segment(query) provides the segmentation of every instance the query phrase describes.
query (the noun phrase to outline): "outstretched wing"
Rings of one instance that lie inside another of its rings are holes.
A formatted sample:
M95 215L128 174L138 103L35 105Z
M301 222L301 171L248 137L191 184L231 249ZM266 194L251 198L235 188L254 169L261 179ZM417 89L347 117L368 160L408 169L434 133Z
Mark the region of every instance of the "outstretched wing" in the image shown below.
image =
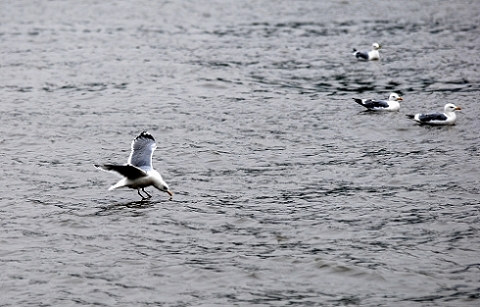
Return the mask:
M153 169L152 164L152 159L153 153L156 148L155 140L151 134L146 131L144 131L139 135L132 141L131 148L131 152L130 156L128 160L128 164L135 166L144 170L148 170Z
M93 165L96 167L105 171L114 171L125 177L129 179L135 179L147 176L147 173L141 169L131 165L115 165L105 164L103 165Z
M441 113L432 113L430 114L420 114L418 117L421 122L442 121L448 120L445 114Z

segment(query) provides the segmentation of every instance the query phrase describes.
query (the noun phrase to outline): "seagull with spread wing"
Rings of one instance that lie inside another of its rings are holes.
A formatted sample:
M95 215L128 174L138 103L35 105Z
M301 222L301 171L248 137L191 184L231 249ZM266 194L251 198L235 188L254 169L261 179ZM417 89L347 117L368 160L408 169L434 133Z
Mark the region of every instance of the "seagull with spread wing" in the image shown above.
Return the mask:
M156 148L156 142L152 135L145 130L132 141L131 148L131 152L127 164L123 165L112 164L94 165L96 167L105 171L113 171L125 177L119 181L108 189L110 191L118 188L125 187L136 189L142 200L153 197L153 196L143 189L149 186L153 186L161 191L168 193L172 197L173 195L168 186L159 173L152 167L152 159L153 153ZM141 195L140 190L142 190L147 196Z

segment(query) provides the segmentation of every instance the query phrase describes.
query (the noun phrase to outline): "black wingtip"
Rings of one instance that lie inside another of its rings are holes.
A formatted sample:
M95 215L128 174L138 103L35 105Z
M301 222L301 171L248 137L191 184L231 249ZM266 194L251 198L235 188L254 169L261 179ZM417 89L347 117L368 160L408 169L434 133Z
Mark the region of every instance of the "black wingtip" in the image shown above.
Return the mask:
M352 98L355 102L363 106L362 99L354 98Z
M146 130L142 131L135 139L136 140L142 138L150 139L154 141L155 141L154 137Z
M407 117L411 119L414 119L415 115L410 114L406 114Z
M94 167L101 170L106 171L107 171L106 165L104 165L94 164Z

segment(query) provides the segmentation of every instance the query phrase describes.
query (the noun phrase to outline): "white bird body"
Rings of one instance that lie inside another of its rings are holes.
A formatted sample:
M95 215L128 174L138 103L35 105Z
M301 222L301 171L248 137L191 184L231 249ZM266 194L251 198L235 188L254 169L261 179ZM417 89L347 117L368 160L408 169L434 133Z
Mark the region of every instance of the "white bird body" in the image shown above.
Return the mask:
M436 112L438 113L427 113L425 114L421 113L413 115L406 115L418 122L422 124L437 125L451 125L455 124L457 117L455 111L462 109L451 103L449 103L444 106L444 113Z
M134 179L124 178L119 181L108 189L110 191L120 188L125 187L136 189L144 188L150 186L161 187L167 185L160 174L155 170L146 172L146 176Z
M138 193L143 199L152 197L144 188L149 186L153 186L158 189L167 193L171 196L173 195L168 186L159 173L153 169L152 162L153 153L156 148L156 144L152 135L145 130L132 141L131 152L127 164L123 165L107 164L94 166L106 171L113 171L125 177L109 188L109 191L124 187L136 189ZM140 192L140 189L149 196L145 198Z
M359 104L363 106L369 110L376 111L397 111L400 109L400 105L399 101L403 101L403 98L399 96L399 95L395 93L391 93L389 96L388 100L365 99L353 98L352 99Z
M379 52L378 50L382 47L377 43L373 43L372 46L372 50L368 51L357 51L354 47L353 50L353 54L357 59L362 60L368 61L369 60L379 60L380 58Z

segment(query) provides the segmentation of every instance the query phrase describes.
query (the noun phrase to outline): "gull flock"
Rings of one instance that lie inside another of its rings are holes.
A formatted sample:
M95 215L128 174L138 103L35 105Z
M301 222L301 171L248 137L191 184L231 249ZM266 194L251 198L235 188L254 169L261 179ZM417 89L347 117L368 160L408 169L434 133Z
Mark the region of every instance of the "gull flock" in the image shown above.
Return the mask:
M444 107L444 112L419 113L414 115L409 114L406 116L421 124L433 125L437 126L446 125L453 125L456 121L456 116L455 111L461 110L461 108L451 103L447 103ZM395 93L391 93L387 100L377 99L365 99L353 98L354 101L368 110L373 111L398 111L400 107L399 101L403 101L402 97ZM357 51L357 49L353 48L353 54L358 60L365 61L373 61L380 60L380 55L378 50L382 48L378 43L372 43L372 50L368 51Z
M94 166L99 169L114 172L123 178L107 190L113 190L124 187L136 189L138 194L142 197L142 201L153 197L145 188L151 186L170 195L170 200L173 196L171 190L158 171L153 168L152 160L153 154L157 146L154 138L148 131L143 131L131 142L131 152L126 164L95 164ZM455 112L462 108L451 103L447 103L444 107L443 112L437 112L410 114L406 115L420 124L439 126L454 125L457 117ZM358 104L370 111L380 112L391 111L398 111L400 108L400 101L404 100L401 96L396 93L391 93L387 99L359 98L351 98ZM380 60L379 50L382 46L377 43L373 43L371 51L358 51L353 47L353 54L355 58L361 61L375 61Z

